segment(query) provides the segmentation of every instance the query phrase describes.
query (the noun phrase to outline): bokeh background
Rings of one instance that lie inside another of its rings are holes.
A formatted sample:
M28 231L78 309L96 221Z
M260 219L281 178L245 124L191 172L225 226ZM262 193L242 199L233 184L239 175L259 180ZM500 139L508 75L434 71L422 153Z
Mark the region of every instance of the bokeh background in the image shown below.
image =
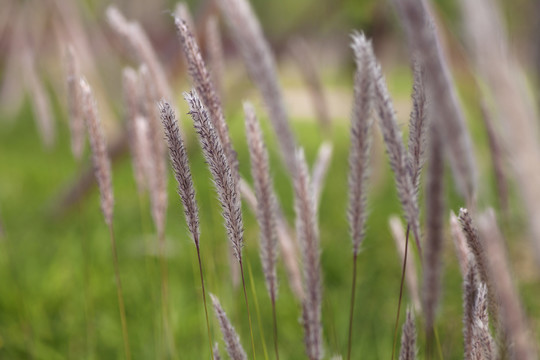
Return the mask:
M125 132L120 73L124 66L137 66L124 51L105 19L105 9L113 3L128 19L139 22L146 31L173 88L201 208L201 249L208 291L218 295L248 350L249 332L240 286L234 282L219 205L181 94L191 88L172 17L175 1L134 1L2 0L0 23L0 359L106 359L122 357L122 343L107 227L99 210L99 193L91 181L87 191L71 193L90 164L88 149L81 163L74 160L70 151L64 64L65 44L72 43L80 54L81 67L95 90L108 142L116 151L113 164L115 203L114 221L133 358L142 359L157 358L164 341L160 325L159 274L156 239L147 197L138 197L128 150L120 140ZM324 0L251 1L278 62L279 76L294 131L311 165L322 142L331 142L333 154L319 209L319 219L324 286L323 319L326 356L346 353L352 257L346 216L349 133L354 63L349 44L352 30L362 31L372 40L394 99L397 116L405 134L411 105L412 77L405 38L390 0ZM356 358L390 359L400 279L401 263L387 224L390 214L402 214L379 131L376 131L371 171L368 228L359 261L353 349ZM170 172L166 233L172 328L179 359L209 358L195 250L187 231L174 179ZM479 168L478 207L502 209L496 190L487 137L479 106L482 97L467 50L459 0L438 0L431 3L464 108ZM241 104L247 98L256 105L270 150L272 172L278 196L291 225L294 220L292 188L258 92L249 79L224 22L220 20L225 66L222 93L234 147L238 151L241 175L251 180ZM508 209L502 222L515 279L536 340L540 340L540 277L528 237L525 211L508 167L510 185ZM540 2L532 0L492 1L501 9L512 51L526 75L526 85L533 99L537 99L540 64ZM445 233L443 290L436 323L445 360L463 358L461 280L449 232ZM248 286L258 358L272 358L271 310L263 279L258 252L258 226L248 206L244 207ZM281 261L278 268L280 286L277 304L282 359L304 359L300 305L292 293ZM299 61L291 52L299 38L306 44L305 61L312 63L323 88L331 123L330 129L321 127ZM186 1L193 16L198 40L204 49L207 18L220 13L212 0ZM457 212L464 202L454 189L452 177L447 170L447 209ZM40 129L39 116L49 116L54 124L54 139L47 145ZM220 338L217 321L211 319L214 340ZM403 304L411 304L407 293Z

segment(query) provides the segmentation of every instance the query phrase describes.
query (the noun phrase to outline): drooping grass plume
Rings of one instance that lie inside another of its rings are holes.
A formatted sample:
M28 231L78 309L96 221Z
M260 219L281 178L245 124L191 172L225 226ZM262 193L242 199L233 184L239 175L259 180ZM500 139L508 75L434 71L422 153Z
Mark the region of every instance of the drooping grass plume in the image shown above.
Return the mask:
M405 278L413 306L414 312L418 314L421 310L421 304L419 292L418 277L416 267L416 263L413 252L409 246L407 250L408 251L407 258L408 265L405 271ZM405 254L405 244L406 238L404 229L400 219L396 216L391 216L389 219L389 224L393 239L394 239L400 258L403 261Z
M144 157L149 157L149 151L148 147L141 146L139 142L140 137L137 133L137 120L141 115L140 105L141 97L139 85L139 78L137 72L131 68L125 68L122 73L122 86L125 110L126 124L130 149L132 157L132 163L135 181L137 186L138 193L141 194L148 188L147 178Z
M298 262L299 255L297 247L290 229L277 200L275 192L273 196L275 200L277 209L276 212L276 231L281 250L281 254L287 273L290 289L298 300L302 302L303 296L303 288L300 270ZM256 215L258 206L256 197L254 191L242 177L240 180L240 191L242 196L255 215Z
M445 203L444 198L444 159L442 149L442 142L440 138L440 133L432 126L430 130L429 155L425 196L426 208L426 236L424 244L423 279L422 294L425 325L428 340L433 332L437 306L439 301L441 286L442 253L443 249L444 233Z
M348 359L351 359L352 330L357 268L357 259L361 244L365 236L365 224L367 216L367 187L371 141L371 127L373 120L374 86L374 59L370 40L369 42L363 34L353 33L351 46L353 50L357 69L354 78L354 96L351 120L351 143L349 155L349 173L348 178L349 194L348 217L350 235L352 240L353 262L350 312L349 316Z
M206 298L199 244L200 234L198 207L195 196L195 190L189 165L187 153L185 149L183 140L180 133L175 113L170 104L162 99L159 104L160 115L165 131L165 135L167 140L171 162L178 185L178 192L184 208L184 212L188 229L196 246L202 290L203 299L210 349L213 358L212 341L207 309Z
M401 347L399 358L399 360L415 360L417 355L416 342L416 331L414 321L414 317L410 309L407 312L406 320L402 328Z
M114 198L113 194L112 183L111 168L107 150L107 146L98 114L97 106L93 96L91 88L84 78L81 78L79 82L83 104L83 108L84 116L89 136L92 153L92 160L94 168L94 172L100 191L100 202L101 208L105 221L108 226L112 226L113 216Z
M504 164L505 156L501 145L500 137L496 131L492 115L486 103L482 101L481 106L482 119L486 130L494 174L496 187L498 196L497 200L503 213L508 216L509 212L508 203L508 181Z
M251 78L260 91L263 100L268 110L269 116L279 143L283 159L289 171L293 176L295 162L293 157L296 147L296 141L290 126L284 101L278 79L275 60L269 45L264 36L259 22L247 0L219 0L217 2L232 33L234 41L243 59L245 65Z
M452 81L449 68L441 47L432 18L427 9L427 4L425 0L393 0L398 12L399 18L405 31L412 54L416 56L417 60L424 69L426 93L431 94L437 94L437 100L432 102L433 113L438 115L433 118L441 133L445 135L443 139L448 155L458 189L471 205L474 200L477 176L471 137L466 127L463 111L459 103L457 93Z
M471 349L471 355L470 359L495 359L496 350L494 341L490 333L489 326L488 301L487 288L485 284L480 284L478 289L474 307L473 317Z
M375 83L374 89L375 95L375 109L378 115L380 122L380 127L386 147L391 167L394 173L397 190L408 225L413 233L420 256L422 259L422 250L420 240L419 212L416 193L409 169L409 156L402 141L401 131L397 123L396 117L392 103L380 65L376 60L372 49L368 52L374 64L372 77L373 76Z
M296 153L296 173L294 181L296 224L297 237L301 247L304 282L304 294L302 320L304 331L304 341L307 355L310 360L320 360L323 356L323 346L321 316L322 286L320 260L319 235L312 187L303 151L299 149Z
M458 218L453 211L450 211L450 228L451 236L453 241L456 254L462 275L465 279L468 269L469 256L470 252L468 248L467 240L461 226Z
M223 100L224 92L224 84L225 64L221 34L217 15L211 15L206 22L205 27L207 58L213 82L218 93Z
M472 257L469 258L466 272L463 276L463 325L464 347L464 358L467 360L472 360L472 338L474 322L474 313L478 290L478 286L481 282L478 278L478 266Z
M112 186L112 179L110 163L107 151L107 147L98 114L97 106L90 87L85 79L81 77L80 82L81 94L83 105L83 112L89 136L95 176L100 190L101 209L104 215L105 222L108 226L110 235L113 264L117 288L117 293L122 331L125 357L129 360L131 358L125 309L118 263L117 248L113 228L113 212L114 200Z
M24 49L22 52L23 76L30 93L30 99L34 116L41 140L46 148L50 148L54 145L56 138L56 132L54 119L49 98L46 90L38 74L36 67L36 55L30 48L28 44L23 44Z
M233 360L247 360L247 356L240 342L240 338L239 336L230 322L217 297L212 294L210 294L213 304L216 317L218 319L228 355Z
M327 135L331 135L328 130L331 130L331 119L330 117L328 103L316 64L314 60L315 55L313 51L305 40L301 38L296 38L289 42L288 47L297 68L305 84L310 95L317 119L321 127Z
M115 6L111 5L106 9L106 15L109 25L118 38L118 43L122 45L133 59L140 65L146 64L153 80L154 81L158 98L171 98L171 91L166 79L167 79L165 72L159 61L158 57L146 33L139 23L127 21L121 12Z
M276 302L278 288L276 271L277 251L276 214L276 203L273 190L273 184L269 170L269 165L268 154L260 126L253 107L250 103L246 102L244 106L246 134L249 149L251 165L251 171L254 183L255 192L257 203L257 219L260 229L260 254L263 271L268 292L271 300L273 319L274 343L276 358L279 358L277 333Z
M414 80L412 98L413 102L413 106L410 117L409 126L409 139L408 143L409 159L409 167L410 167L412 183L417 194L420 186L420 175L425 159L426 138L428 126L427 111L427 105L424 78L424 70L418 61L414 61L413 66L413 76Z
M84 151L85 139L85 129L80 83L80 71L79 62L72 45L68 43L65 53L65 61L67 80L67 93L68 99L69 121L71 140L71 149L75 159L80 160Z
M225 226L227 234L233 253L239 264L251 336L253 355L255 359L255 348L251 323L251 317L245 283L242 257L243 239L243 221L241 209L241 201L239 191L238 178L234 177L233 172L225 154L225 150L212 123L208 112L201 101L196 91L194 90L188 93L184 93L184 98L188 103L190 111L189 113L193 120L195 129L198 135L202 150L210 170L222 209L222 214L225 221Z
M493 210L488 210L486 213L479 217L478 224L483 246L485 250L487 262L486 262L488 273L492 286L500 305L500 313L505 332L511 343L511 348L512 356L516 359L531 360L538 359L538 354L535 348L535 343L528 327L526 317L512 278L512 272L508 263L504 240L496 221ZM488 286L488 295L490 290Z
M333 149L333 145L329 142L324 142L320 145L312 170L312 178L313 190L315 199L315 203L318 208L320 202L325 181L327 174L332 158Z

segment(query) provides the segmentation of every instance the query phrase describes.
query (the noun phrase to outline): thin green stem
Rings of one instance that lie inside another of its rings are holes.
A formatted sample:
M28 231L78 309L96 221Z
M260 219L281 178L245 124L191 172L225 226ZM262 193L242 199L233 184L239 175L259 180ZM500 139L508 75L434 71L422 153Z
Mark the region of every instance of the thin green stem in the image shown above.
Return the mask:
M355 298L355 294L357 271L357 255L355 252L353 255L353 272L351 290L351 295L350 310L349 321L348 344L348 352L347 359L350 360L351 356L352 338L353 316L354 312Z
M402 272L401 279L399 297L398 304L398 308L396 318L393 343L392 350L392 360L394 359L397 340L398 330L399 319L400 315L401 303L403 292L404 283L406 268L408 252L408 247L410 230L410 226L408 224L406 232L405 249L404 255Z
M268 360L268 354L265 339L262 323L260 315L260 311L258 303L257 296L253 279L252 269L249 260L247 263L248 267L248 271L251 289L254 301L257 318L260 336L263 347L263 351L265 359L266 360Z
M273 323L273 327L274 345L276 360L279 360L278 339L277 317L276 312L276 305L274 296L272 296L271 301L272 305Z
M163 326L168 349L172 358L176 358L176 350L174 340L170 326L169 319L169 304L168 299L169 295L168 280L168 273L166 256L165 251L165 237L163 233L158 235L160 259L161 277L161 294L162 316Z
M211 356L211 359L213 360L214 358L213 350L211 333L210 329L208 312L206 299L206 295L204 283L203 272L199 246L197 245L196 247L199 267L200 277L202 289L202 294L204 306L206 322L208 337ZM196 244L198 244L198 240L197 238Z
M119 270L117 251L116 243L114 235L113 225L109 223L109 229L111 244L113 263L117 288L117 293L119 308L122 331L124 350L126 360L131 360L131 355L130 350L128 333L127 326L125 309L122 288Z
M256 359L255 350L254 340L252 328L252 324L251 317L248 300L246 289L244 273L243 265L241 257L240 257L239 261L241 276L242 280L243 290L246 306L248 316L249 326L250 332L253 357L254 360Z

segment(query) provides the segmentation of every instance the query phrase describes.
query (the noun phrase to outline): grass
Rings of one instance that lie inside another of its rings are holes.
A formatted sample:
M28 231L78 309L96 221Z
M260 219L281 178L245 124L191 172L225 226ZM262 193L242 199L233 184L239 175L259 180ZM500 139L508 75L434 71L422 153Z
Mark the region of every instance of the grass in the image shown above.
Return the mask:
M51 211L60 192L76 174L78 168L69 151L69 133L64 121L59 128L59 143L51 152L43 151L29 109L27 105L14 121L0 124L0 212L6 233L0 244L0 357L13 359L33 357L38 359L93 358L117 358L122 356L122 339L107 227L103 223L97 191L62 217L54 217ZM387 226L388 216L401 211L390 169L384 157L371 172L384 171L384 176L371 185L366 238L359 256L352 352L374 359L390 359L400 279L401 265ZM148 249L158 250L147 201L143 201L142 219L129 159L125 157L113 167L113 182L116 201L114 223L132 354L134 358L155 358L163 335L159 329L159 270L157 260ZM334 155L319 212L323 278L323 324L326 355L346 354L348 327L348 300L350 296L351 246L346 218L349 122L338 121L333 133ZM169 171L169 203L166 230L168 253L171 329L183 359L209 358L196 251L187 231L180 201L175 192L176 184ZM241 288L233 289L229 273L228 246L219 207L203 157L191 128L184 126L201 218L201 252L207 291L218 295L247 350L250 337ZM437 325L445 360L462 358L461 307L461 280L451 243L446 241L444 257L445 266L442 298ZM245 235L244 264L251 269L260 314L253 315L253 333L258 358L265 359L261 339L272 344L272 314L258 254L258 230L254 215L244 206ZM283 267L278 263L279 294L276 304L281 359L304 359L303 333L299 320L301 309L289 289ZM275 187L289 220L293 219L292 186L280 161L275 139L266 135ZM312 162L323 136L315 123L301 121L293 124L300 143L305 147L308 163ZM249 160L240 111L230 118L231 137L239 155L240 173L250 179ZM525 309L533 319L540 319L540 309L534 304L540 293L538 276L531 276L521 283ZM528 245L518 232L510 246L513 256ZM449 189L448 205L455 210L462 206L459 198ZM400 81L389 88L407 94L408 83ZM217 321L211 318L213 339L220 338ZM262 119L265 134L270 135L268 121ZM492 181L482 193L493 194ZM190 125L190 120L181 113L182 125ZM481 124L477 121L473 126L473 135ZM408 295L405 291L404 305L408 304ZM247 297L255 304L250 290ZM540 326L537 321L534 326L538 333ZM401 124L407 116L400 114ZM480 143L477 149L488 149Z

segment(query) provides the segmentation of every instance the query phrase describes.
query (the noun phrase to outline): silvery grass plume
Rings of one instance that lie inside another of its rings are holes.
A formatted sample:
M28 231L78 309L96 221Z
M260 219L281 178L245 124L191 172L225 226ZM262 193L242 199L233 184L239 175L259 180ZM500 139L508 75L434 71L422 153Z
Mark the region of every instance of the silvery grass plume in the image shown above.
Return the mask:
M474 307L472 333L472 350L471 359L488 360L495 359L496 348L489 329L488 301L487 288L485 284L480 284L478 289Z
M213 304L215 312L216 317L219 321L221 330L228 355L233 360L247 360L247 356L240 342L239 336L230 322L218 299L214 294L210 294Z
M197 28L196 28L194 19L188 5L183 1L179 1L176 5L174 12L174 17L180 19L184 20L187 26L187 28L191 30L194 37L197 37Z
M365 235L365 224L367 216L366 204L367 200L367 186L369 170L369 156L372 138L370 132L373 119L372 115L374 99L374 58L371 43L363 34L353 32L351 46L354 52L357 69L355 74L354 85L354 99L351 120L351 144L349 158L349 199L348 216L350 232L352 240L354 258L358 255L361 243Z
M527 320L512 278L512 273L507 258L505 247L505 242L499 229L495 217L494 212L490 209L478 219L479 230L486 255L488 274L500 306L500 313L503 325L505 329L505 333L511 343L511 350L513 358L521 360L529 360L538 359L538 354L534 342L527 324ZM490 290L488 286L488 295Z
M225 70L225 65L222 40L219 25L219 21L217 15L211 15L206 22L205 30L206 40L206 46L208 61L213 82L217 91L222 99L224 95L223 86ZM192 29L194 28L187 26Z
M84 116L89 136L92 153L92 158L95 176L100 190L100 198L101 208L107 225L111 227L112 223L114 201L111 174L111 168L104 136L97 110L97 106L90 87L85 79L81 77L80 84L83 106Z
M249 74L260 91L262 98L268 110L270 119L280 146L282 157L290 173L294 175L295 162L292 155L296 148L296 140L290 127L284 101L278 79L275 61L270 47L263 34L260 24L247 0L219 0L217 2L232 33L234 41L240 52Z
M303 297L303 291L301 275L297 259L299 259L298 250L290 232L289 226L278 203L275 193L273 195L276 202L276 220L277 224L276 227L277 237L280 245L282 258L286 269L290 288L293 293L298 300L302 301ZM256 197L254 191L246 181L241 177L239 186L241 194L244 199L252 211L256 214L258 206Z
M168 198L167 195L167 171L165 153L166 149L163 139L163 128L160 122L157 105L158 98L158 94L149 69L144 65L139 68L139 73L141 89L142 104L148 124L149 143L151 163L151 172L147 174L149 184L152 217L157 230L158 236L162 242L164 236L166 216Z
M432 102L433 112L437 114L434 118L436 125L445 136L443 140L445 145L458 189L470 204L474 201L477 176L471 137L466 127L463 111L459 103L457 93L452 81L449 68L441 48L440 41L437 36L435 26L427 8L426 0L393 0L398 12L399 18L405 30L411 51L425 70L425 78L426 94L437 94L437 101Z
M418 279L414 254L410 247L406 250L408 251L407 258L408 265L406 268L405 278L415 313L420 313L421 309L421 304L419 292ZM405 241L406 241L404 229L400 219L396 216L391 216L389 219L389 225L394 240L401 260L402 262L405 254Z
M251 165L251 170L257 203L257 219L260 229L260 253L262 265L268 291L273 304L275 303L278 288L277 283L276 271L277 249L276 218L276 203L273 190L273 183L270 175L269 168L268 153L264 141L261 129L253 107L249 102L244 103L246 135L249 149Z
M529 237L532 242L536 255L537 263L540 264L540 199L540 169L537 165L540 161L540 149L538 119L538 112L533 100L531 92L527 85L527 73L520 63L513 48L509 44L507 32L504 25L504 18L501 14L497 2L477 0L475 1L459 1L462 7L463 20L468 48L475 65L476 72L481 78L481 82L486 85L483 89L489 91L492 95L496 118L499 128L504 149L514 172L518 189L525 206L525 213L528 219Z
M478 276L478 267L472 256L469 257L466 273L463 276L463 325L464 347L464 358L467 360L473 359L472 354L473 354L472 347L472 339L474 320L475 305L478 293L478 287L480 283Z
M24 49L22 54L23 76L30 93L30 99L32 106L35 121L38 128L39 134L43 143L46 148L50 148L54 145L56 138L56 134L54 118L51 109L50 101L45 88L37 72L35 60L35 55L28 44L23 44Z
M225 154L224 148L211 121L208 113L194 89L188 93L184 93L184 97L189 106L191 116L193 120L195 129L198 135L204 155L212 175L221 206L228 238L237 260L241 263L243 242L243 225L240 196L238 192L238 186L236 183L236 178L233 177L231 168Z
M465 277L467 273L468 269L469 256L470 252L467 244L467 240L461 226L458 218L453 211L450 211L450 230L456 253L461 272L463 277Z
M312 169L312 178L313 190L315 199L315 203L318 208L320 202L325 181L329 167L331 162L333 150L333 145L329 142L323 142L320 146L318 151L317 156Z
M503 213L508 216L509 212L508 203L508 181L505 169L505 153L501 145L500 137L495 128L495 123L494 125L492 114L486 103L482 100L481 107L482 119L486 129L494 174L495 176L495 181L498 197L498 202Z
M109 25L118 38L119 43L123 45L133 59L139 64L146 64L156 87L158 98L171 98L171 93L164 70L161 65L148 37L144 30L139 23L127 21L121 12L115 6L111 5L106 10L106 15Z
M331 130L331 118L329 112L328 102L324 92L324 90L314 59L314 53L306 41L301 38L294 38L288 45L289 50L300 74L301 75L309 93L311 98L312 104L314 108L316 117L319 122L319 124L326 134L330 134L328 130Z
M201 54L199 47L185 21L175 17L175 23L179 39L188 64L188 71L192 79L193 85L206 109L211 123L223 147L225 155L230 166L234 179L238 178L238 165L237 156L232 146L227 125L224 116L220 98L212 82L211 78Z
M214 345L213 351L214 357L214 359L212 360L221 360L221 356L220 356L218 343L216 342Z
M432 125L430 129L429 156L425 196L426 208L426 236L424 244L424 259L423 284L422 289L425 326L428 333L432 333L436 315L436 310L440 297L441 281L442 256L444 236L444 217L445 212L444 189L444 157L442 151L442 142L438 130Z
M398 125L391 99L389 94L381 68L375 58L370 44L369 56L374 64L372 77L373 76L375 83L375 108L380 121L380 127L386 147L391 167L394 173L397 190L407 222L415 238L417 247L422 259L422 250L420 241L421 237L419 221L419 212L416 193L413 185L409 168L409 156L402 141L401 131Z
M425 157L426 137L428 125L427 116L427 105L424 81L424 70L418 61L414 61L413 66L413 76L414 80L412 97L413 101L413 106L410 117L409 126L409 140L408 144L409 158L409 167L410 167L412 183L417 194L420 186L420 175L424 163Z
M401 346L399 360L415 360L417 355L416 342L416 331L414 321L414 317L410 309L408 309L406 319L402 329Z
M148 187L143 158L148 155L143 153L143 148L138 141L139 139L136 121L139 116L141 116L140 105L141 96L139 92L139 80L137 72L131 68L125 68L122 73L122 84L125 112L128 135L128 140L132 157L132 163L135 181L137 186L138 193L142 194ZM144 151L149 151L147 147Z
M152 152L150 144L149 126L146 118L138 114L135 119L134 126L134 134L136 138L134 142L138 143L137 144L137 151L140 156L140 164L142 171L142 175L144 179L144 183L148 186L150 182L149 178L150 174L153 174L154 169L154 165L152 159Z
M321 279L319 237L316 215L316 209L311 185L303 150L297 150L296 155L296 173L294 181L296 221L296 230L298 239L301 247L304 281L304 292L303 311L302 318L304 330L304 339L307 355L310 360L320 360L323 356L322 330L321 319L322 286Z
M159 104L160 116L165 130L165 134L169 149L170 157L176 180L178 184L178 193L181 199L184 209L187 226L189 230L197 248L199 248L199 240L200 234L198 208L195 196L195 192L187 155L183 140L181 136L176 118L175 113L170 104L162 99Z
M85 128L81 95L80 80L80 69L79 62L72 45L68 43L65 53L65 61L67 80L67 93L68 99L69 121L71 140L71 147L72 153L76 160L80 160L84 151L85 139Z

